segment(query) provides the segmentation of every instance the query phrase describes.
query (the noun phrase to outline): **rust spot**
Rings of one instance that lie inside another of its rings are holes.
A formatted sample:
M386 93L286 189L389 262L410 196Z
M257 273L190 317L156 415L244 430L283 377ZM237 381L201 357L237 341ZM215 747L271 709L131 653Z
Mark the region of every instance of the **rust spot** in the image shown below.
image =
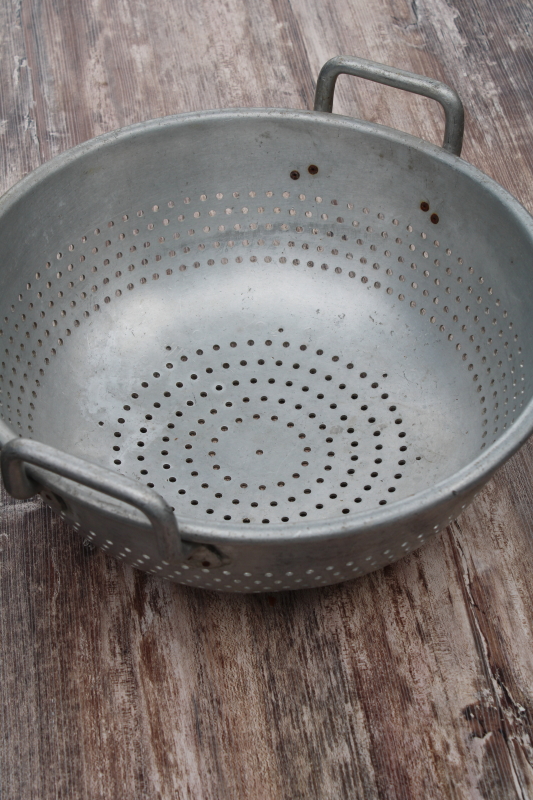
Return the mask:
M421 210L425 212L429 211L429 209L430 207L428 202L424 201L420 203L420 206Z
M312 175L316 175L318 172L318 168L316 165L312 164L308 166L308 172Z
M439 220L439 216L435 213L432 213L430 217L430 221L434 224L438 224Z
M299 179L300 175L300 174L298 170L294 170L290 172L290 175L291 179L295 180Z

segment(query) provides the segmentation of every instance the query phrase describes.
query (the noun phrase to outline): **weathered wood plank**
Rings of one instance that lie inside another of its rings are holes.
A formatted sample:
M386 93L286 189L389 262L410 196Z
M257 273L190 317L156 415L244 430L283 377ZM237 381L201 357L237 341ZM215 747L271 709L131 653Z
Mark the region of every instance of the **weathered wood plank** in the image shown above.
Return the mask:
M37 502L4 501L1 522L0 623L1 765L0 790L5 798L173 798L286 800L353 798L491 798L533 798L533 615L532 611L533 445L528 444L496 477L459 521L427 546L388 569L341 587L264 597L228 597L158 582L83 547L81 541ZM493 0L351 0L278 0L235 2L124 0L1 0L0 11L0 153L3 188L60 151L104 131L150 117L208 107L268 105L311 107L314 79L324 60L340 52L354 53L440 78L457 87L468 109L464 155L533 208L532 169L533 98L530 91L532 10L524 0L501 4ZM339 80L335 109L395 126L440 142L443 116L432 102L344 77Z

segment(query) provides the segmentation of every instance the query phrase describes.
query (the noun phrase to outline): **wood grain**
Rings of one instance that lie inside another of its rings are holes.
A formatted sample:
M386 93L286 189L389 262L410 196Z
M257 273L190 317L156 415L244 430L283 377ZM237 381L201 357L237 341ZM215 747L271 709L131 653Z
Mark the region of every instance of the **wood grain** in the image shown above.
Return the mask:
M223 596L150 579L89 548L37 501L16 502L4 496L0 532L0 689L1 699L0 794L1 798L195 800L480 799L533 799L533 445L529 442L496 476L471 508L443 534L399 563L357 581L336 587L268 596ZM21 0L0 0L0 150L2 190L62 150L107 130L155 116L209 107L244 106L311 107L316 74L324 61L338 53L357 54L442 79L457 88L468 110L464 157L489 173L533 210L533 99L531 92L533 9L525 0L221 0ZM443 125L440 109L430 101L342 76L339 81L335 110L396 126L439 143Z

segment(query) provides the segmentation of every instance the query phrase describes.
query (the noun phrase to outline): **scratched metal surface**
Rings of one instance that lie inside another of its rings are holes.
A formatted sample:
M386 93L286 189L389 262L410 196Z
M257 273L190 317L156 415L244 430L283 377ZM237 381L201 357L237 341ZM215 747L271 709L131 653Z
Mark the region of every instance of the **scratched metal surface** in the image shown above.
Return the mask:
M143 575L88 547L38 502L4 500L1 519L0 618L0 785L3 798L275 799L398 798L533 798L532 686L533 448L529 443L501 470L458 522L406 559L362 579L336 587L267 596L230 597L172 585ZM532 9L526 2L486 0L337 0L251 0L225 3L81 0L1 1L0 6L0 176L2 190L54 155L97 134L150 117L211 107L266 106L311 107L314 81L322 63L337 53L353 53L444 80L458 89L468 111L464 155L533 210L533 98L530 91ZM344 77L339 79L336 110L389 124L440 142L443 121L432 102Z

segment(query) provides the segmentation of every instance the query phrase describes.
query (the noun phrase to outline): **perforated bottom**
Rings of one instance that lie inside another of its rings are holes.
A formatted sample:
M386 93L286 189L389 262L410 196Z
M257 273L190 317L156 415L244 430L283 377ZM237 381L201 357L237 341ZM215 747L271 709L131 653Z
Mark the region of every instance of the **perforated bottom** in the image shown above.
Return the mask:
M371 374L329 352L279 337L274 341L235 340L224 346L214 344L165 360L162 352L161 367L143 380L124 406L124 415L117 418L113 435L114 463L129 474L133 473L173 501L183 513L207 513L219 521L286 522L303 517L318 519L349 513L362 506L385 505L400 488L405 474L411 472L422 457L409 449L404 420L388 391L387 374Z

